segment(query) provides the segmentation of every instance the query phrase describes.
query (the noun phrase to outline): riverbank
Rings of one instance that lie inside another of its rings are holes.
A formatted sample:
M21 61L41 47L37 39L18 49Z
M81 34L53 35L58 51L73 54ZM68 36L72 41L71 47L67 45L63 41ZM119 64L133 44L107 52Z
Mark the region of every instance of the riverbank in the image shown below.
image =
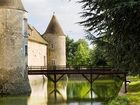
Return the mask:
M131 84L130 82L128 92L126 96L128 97L130 104L131 105L140 105L140 78L137 76L133 77L129 77L130 81L131 79Z
M109 102L108 105L140 105L140 78L138 76L132 77L133 76L129 77L129 80L132 82L129 84L128 93L127 94L123 96L119 96Z

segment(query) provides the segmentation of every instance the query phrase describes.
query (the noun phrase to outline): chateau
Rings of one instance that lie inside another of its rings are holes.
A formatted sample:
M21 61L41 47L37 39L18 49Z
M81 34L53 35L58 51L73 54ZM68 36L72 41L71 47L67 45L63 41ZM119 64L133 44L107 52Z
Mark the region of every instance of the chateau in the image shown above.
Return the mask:
M29 25L28 28L29 32L28 49L28 66L45 66L50 67L55 65L58 66L65 66L66 64L66 56L65 39L65 35L56 18L57 17L53 15L51 20L48 26L48 27L43 35L39 35L41 34L33 27Z
M67 65L66 64L66 54L65 35L55 16L53 15L49 25L43 35L42 35L32 26L28 24L28 20L27 11L25 10L21 0L0 0L0 93L15 95L16 94L26 94L31 92L28 76L27 66L45 66L50 67L54 65L61 66Z

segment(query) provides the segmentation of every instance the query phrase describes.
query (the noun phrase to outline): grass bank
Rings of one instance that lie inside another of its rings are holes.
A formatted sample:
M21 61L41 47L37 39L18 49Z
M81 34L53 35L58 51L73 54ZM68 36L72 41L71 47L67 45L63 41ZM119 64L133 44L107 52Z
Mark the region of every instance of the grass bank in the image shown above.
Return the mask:
M128 97L130 104L131 105L140 105L140 79L137 75L136 77L130 77L128 78L132 81L131 82L129 85L128 92L126 96Z
M140 105L140 78L138 76L132 77L132 76L128 78L131 82L129 85L128 92L125 96L119 96L110 101L109 102L107 105Z

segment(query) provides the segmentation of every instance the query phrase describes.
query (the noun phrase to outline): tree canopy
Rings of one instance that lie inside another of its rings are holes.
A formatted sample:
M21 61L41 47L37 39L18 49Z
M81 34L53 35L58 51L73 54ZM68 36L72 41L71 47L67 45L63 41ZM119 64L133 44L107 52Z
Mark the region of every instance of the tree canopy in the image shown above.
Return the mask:
M75 42L72 38L71 40L67 35L66 42L66 50L67 56L66 54L67 61L67 65L73 66L77 65L75 66L80 65L85 65L83 66L88 65L89 65L90 60L89 59L90 55L90 51L87 41L83 39L79 39L79 40Z
M76 43L78 44L77 49L75 53L75 57L74 57L73 61L75 65L89 65L90 61L89 62L90 57L89 59L90 55L88 54L90 54L90 50L87 42L83 39L79 39Z
M95 34L96 32L96 37L92 34L88 34L88 39L97 44L104 49L106 53L105 53L112 62L113 67L121 68L125 70L128 70L132 72L135 71L140 71L140 44L140 28L139 30L140 24L140 12L139 14L140 8L140 1L138 0L82 0L79 2L83 4L82 9L83 7L82 17L86 18L85 19L84 21L80 22L80 24L84 25L88 31L92 32Z

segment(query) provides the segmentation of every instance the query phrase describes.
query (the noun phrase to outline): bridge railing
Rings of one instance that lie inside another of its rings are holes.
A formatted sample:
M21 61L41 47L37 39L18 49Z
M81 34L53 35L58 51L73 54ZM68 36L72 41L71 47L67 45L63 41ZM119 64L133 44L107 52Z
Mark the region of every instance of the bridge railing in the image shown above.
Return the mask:
M28 66L27 69L30 70L47 70L48 69L47 66Z
M111 67L102 67L104 66L100 67L91 66L79 65L72 66L66 65L68 66L64 65L57 65L53 66L28 66L27 69L30 70L97 70L110 71L118 71L118 70Z

